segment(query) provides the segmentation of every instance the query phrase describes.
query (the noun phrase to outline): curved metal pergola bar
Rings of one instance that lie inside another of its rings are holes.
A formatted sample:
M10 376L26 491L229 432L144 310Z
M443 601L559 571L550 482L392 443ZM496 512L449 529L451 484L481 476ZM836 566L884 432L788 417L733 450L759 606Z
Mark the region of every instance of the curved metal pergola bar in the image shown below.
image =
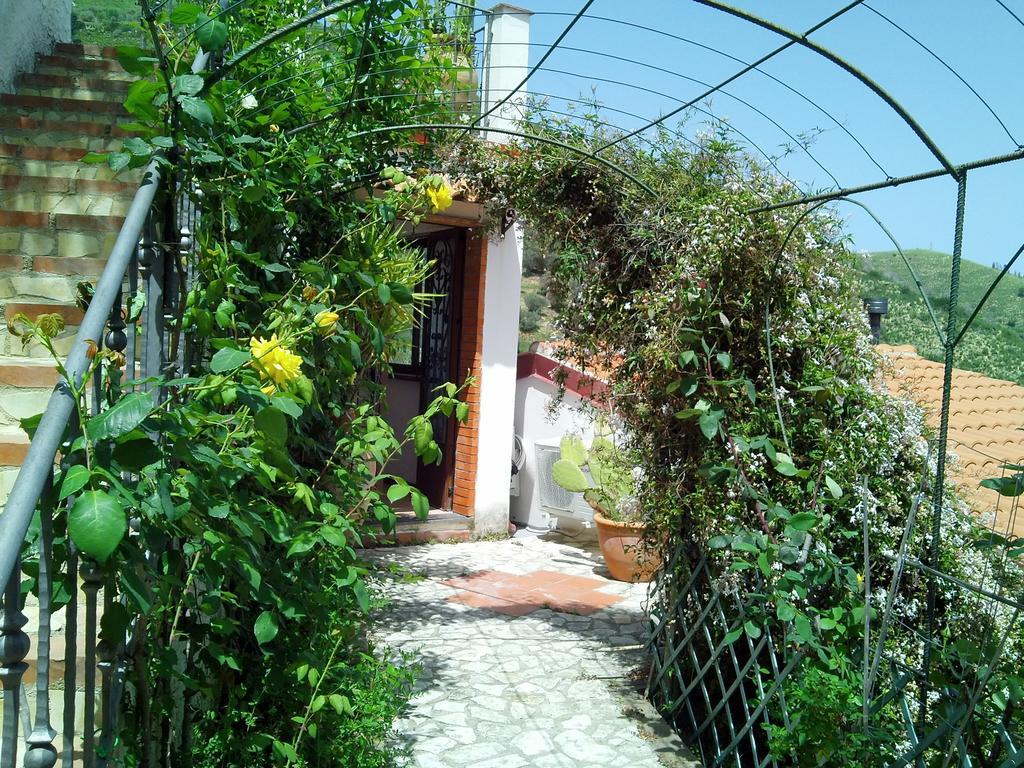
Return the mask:
M838 189L843 186L832 172L811 152L809 147L789 130L764 111L749 101L723 89L719 91L763 118L783 134L793 147L804 153L816 166L832 180ZM693 77L645 62L604 52L599 53L586 49L567 46L562 46L560 50L595 55L605 59L638 66L650 71L675 77L707 87L709 83ZM674 101L682 101L670 94L628 82L597 77L581 73L551 68L536 68L537 72L562 75L620 86ZM271 82L251 92L255 95L276 89L280 86L318 71L326 73L327 69L321 67L308 69ZM785 177L785 173L774 163L774 159L748 136L737 132L771 164L776 172ZM691 108L717 121L722 119L705 109L691 104ZM316 46L352 37L354 33L329 38ZM244 84L235 91L234 102L240 101L243 97ZM336 80L323 83L321 87L339 86L343 81ZM361 56L340 60L343 65L360 60ZM378 70L372 74L380 75L394 73L399 70ZM428 50L432 48L444 49L444 42L425 46ZM444 70L445 66L424 67L424 70ZM620 134L629 134L629 129L616 126ZM382 51L386 53L398 53L401 48L393 48ZM293 60L302 53L290 55L289 60ZM535 47L546 47L541 43L531 43ZM311 88L298 93L311 93ZM638 115L631 115L641 120L646 119ZM250 78L245 84L252 82L255 78ZM680 110L674 110L672 114L678 114ZM607 144L604 148L618 142Z
M714 46L656 28L624 20L605 16L589 15L587 20L604 22L658 36L708 51L746 67L779 85L806 103L829 120L837 128L847 136L884 175L889 176L887 171L857 137L836 117L819 103L783 79L753 64ZM559 16L568 14L553 12L534 13L535 16ZM671 114L659 118L663 121L670 119Z
M953 178L959 178L957 169L946 157L943 152L908 111L878 83L849 62L832 51L808 39L808 33L801 34L772 22L716 0L692 0L692 1L735 17L789 39L824 58L847 72L871 90L897 114L911 129ZM864 0L858 0L846 8L853 8Z

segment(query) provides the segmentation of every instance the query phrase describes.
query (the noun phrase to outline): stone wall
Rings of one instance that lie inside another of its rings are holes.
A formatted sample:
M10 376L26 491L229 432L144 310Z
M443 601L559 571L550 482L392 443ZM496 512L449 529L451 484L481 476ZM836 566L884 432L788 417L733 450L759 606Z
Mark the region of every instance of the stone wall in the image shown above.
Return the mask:
M33 70L36 54L49 52L55 43L71 41L71 22L72 0L0 0L0 93L12 92L15 79L20 73Z

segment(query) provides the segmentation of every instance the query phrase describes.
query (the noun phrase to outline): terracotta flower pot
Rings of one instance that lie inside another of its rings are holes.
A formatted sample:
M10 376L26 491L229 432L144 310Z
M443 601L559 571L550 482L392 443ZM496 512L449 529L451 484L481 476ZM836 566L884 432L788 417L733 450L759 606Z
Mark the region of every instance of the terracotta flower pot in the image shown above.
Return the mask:
M608 519L595 509L594 516L600 547L607 566L614 579L627 582L649 582L661 563L660 557L655 553L646 551L642 543L645 528L643 524L619 522Z

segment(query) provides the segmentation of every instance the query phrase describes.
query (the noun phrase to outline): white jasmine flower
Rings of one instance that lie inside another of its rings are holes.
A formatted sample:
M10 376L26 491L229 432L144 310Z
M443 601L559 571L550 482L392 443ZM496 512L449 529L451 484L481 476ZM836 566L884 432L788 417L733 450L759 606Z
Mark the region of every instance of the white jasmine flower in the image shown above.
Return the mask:
M252 93L248 93L241 101L241 107L248 110L255 109L258 105L256 97Z

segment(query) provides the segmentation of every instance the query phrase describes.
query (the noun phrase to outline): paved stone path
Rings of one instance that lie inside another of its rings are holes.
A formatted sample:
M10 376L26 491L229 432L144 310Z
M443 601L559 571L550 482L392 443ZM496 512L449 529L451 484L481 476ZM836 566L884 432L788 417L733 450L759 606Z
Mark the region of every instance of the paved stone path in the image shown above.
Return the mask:
M428 545L370 552L366 556L382 565L393 564L417 577L396 578L386 583L391 606L379 623L379 637L394 650L410 654L423 668L409 710L396 726L407 768L606 768L697 768L696 763L641 695L647 672L642 651L646 585L631 585L609 580L598 552L552 541L531 538L488 542Z

